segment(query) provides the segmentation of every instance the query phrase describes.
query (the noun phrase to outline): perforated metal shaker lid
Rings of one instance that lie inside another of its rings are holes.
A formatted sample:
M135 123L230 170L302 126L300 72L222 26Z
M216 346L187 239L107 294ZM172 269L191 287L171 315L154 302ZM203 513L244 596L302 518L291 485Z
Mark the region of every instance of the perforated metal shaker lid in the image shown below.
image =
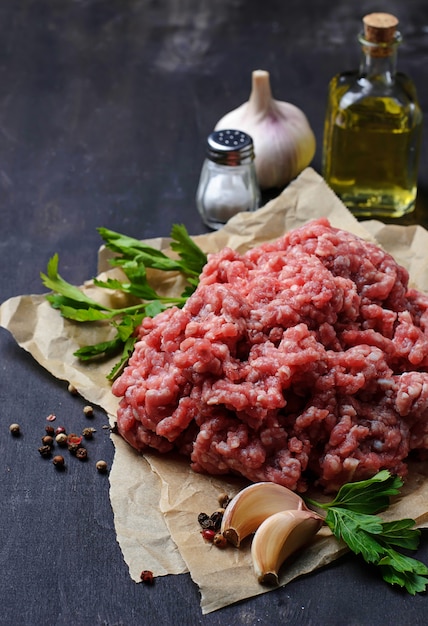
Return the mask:
M252 137L244 132L239 130L229 129L213 131L208 137L207 142L207 157L211 160L217 163L231 166L249 163L254 159L254 149Z

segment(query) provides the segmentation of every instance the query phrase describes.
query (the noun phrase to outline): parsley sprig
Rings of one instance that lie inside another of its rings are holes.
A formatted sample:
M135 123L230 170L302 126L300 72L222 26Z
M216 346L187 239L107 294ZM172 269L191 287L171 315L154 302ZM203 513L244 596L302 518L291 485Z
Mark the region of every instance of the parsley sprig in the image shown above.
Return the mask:
M354 553L361 556L368 563L378 566L385 582L403 587L412 595L425 590L428 583L428 567L423 563L396 550L398 548L416 550L419 544L420 530L415 528L415 521L409 518L396 521L384 521L375 514L386 509L389 505L391 496L398 495L403 483L399 477L391 475L389 471L383 470L370 479L343 485L334 499L327 503L321 503L307 498L306 503L327 511L325 522L338 540L343 540Z
M110 357L121 352L121 357L107 376L108 380L114 380L122 370L132 352L136 339L135 330L145 316L152 317L169 306L183 306L198 284L199 276L207 260L205 253L193 242L184 225L174 224L171 231L171 248L179 257L174 259L162 252L136 239L102 227L97 229L106 247L116 254L110 261L112 267L119 267L123 272L127 280L112 278L104 280L96 278L92 281L98 287L118 291L137 299L137 303L121 308L111 308L102 304L91 298L79 288L64 280L58 272L59 258L57 253L49 260L46 273L41 273L42 282L51 292L46 297L52 306L60 311L63 317L78 322L95 322L108 321L115 330L114 338L93 345L83 346L75 352L75 356L84 361ZM159 295L147 279L147 268L168 272L178 272L185 277L186 283L183 293L177 297L167 297Z

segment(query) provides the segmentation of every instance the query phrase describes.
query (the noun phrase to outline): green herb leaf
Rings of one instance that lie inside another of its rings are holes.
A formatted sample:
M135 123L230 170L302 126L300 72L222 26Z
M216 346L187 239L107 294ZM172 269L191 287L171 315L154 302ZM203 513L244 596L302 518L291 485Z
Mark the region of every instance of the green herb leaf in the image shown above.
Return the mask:
M123 308L109 308L90 298L80 289L64 280L58 272L59 259L57 253L49 260L46 274L41 273L43 284L52 291L45 297L52 306L60 311L63 316L75 322L98 322L106 320L116 328L116 336L111 340L88 346L83 346L74 354L83 361L105 358L121 352L120 359L109 374L108 379L113 380L123 369L132 353L136 339L135 332L145 316L154 316L169 306L182 307L197 286L200 272L206 262L206 256L189 236L184 226L174 225L171 234L172 242L171 247L178 254L179 259L173 259L164 253L138 240L104 228L97 229L107 246L115 255L111 260L111 265L121 269L126 279L108 278L104 280L94 278L93 283L98 287L120 292L132 297L132 301L137 303ZM186 278L187 284L181 296L177 298L161 297L149 283L146 268L169 272L179 272Z
M43 283L47 288L60 295L65 297L69 301L92 308L99 309L104 308L98 303L84 294L79 288L72 285L66 281L59 275L58 270L59 258L57 253L48 261L47 274L42 273L40 274ZM54 305L54 298L48 298L50 302Z
M320 503L307 498L306 502L327 511L325 522L338 540L343 540L354 553L362 556L365 561L379 567L385 581L391 584L398 584L412 594L424 591L428 584L428 568L418 560L402 554L394 548L398 547L414 550L419 546L420 531L415 528L415 521L408 518L396 521L386 522L373 513L386 509L389 505L391 495L398 495L403 480L392 475L385 469L370 479L358 482L344 484L332 502Z
M107 376L107 380L113 381L121 374L129 359L133 351L137 338L134 336L130 336L124 343L121 357L119 361L115 364Z
M171 244L171 249L178 253L184 265L188 272L192 272L198 278L207 260L207 256L194 242L188 234L186 228L182 225L175 224L172 228L171 235L173 240Z
M420 536L420 531L414 528L415 524L414 519L403 519L401 520L387 522L383 522L382 529L382 543L386 546L396 546L412 550L416 550L419 544Z
M94 345L84 346L79 349L73 354L83 361L93 360L97 358L113 356L121 347L123 343L118 334L115 338L109 341L99 343Z
M162 252L136 239L101 227L97 229L109 249L122 255L124 259L136 259L146 267L157 269L164 271L182 271L183 267L178 261L172 259Z
M383 470L370 479L352 483L347 483L341 487L335 499L331 502L327 504L318 504L322 508L327 509L334 506L339 506L359 513L372 514L383 510L389 506L390 496L398 494L403 482L398 476L392 476L387 470Z

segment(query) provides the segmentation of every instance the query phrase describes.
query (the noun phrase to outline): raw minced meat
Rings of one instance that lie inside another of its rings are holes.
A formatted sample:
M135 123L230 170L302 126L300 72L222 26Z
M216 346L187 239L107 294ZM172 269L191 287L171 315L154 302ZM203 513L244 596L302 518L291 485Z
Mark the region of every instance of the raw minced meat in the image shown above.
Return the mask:
M113 386L113 393L122 398L117 415L118 431L138 451L153 447L161 452L175 450L190 457L193 470L213 474L237 473L252 481L273 481L302 492L311 481L332 492L346 481L365 479L385 468L404 477L410 452L428 450L428 296L408 287L408 272L382 249L332 225L322 218L290 232L278 240L255 248L242 255L228 248L210 256L200 278L199 286L182 309L172 308L144 321L138 329L139 341L125 371Z

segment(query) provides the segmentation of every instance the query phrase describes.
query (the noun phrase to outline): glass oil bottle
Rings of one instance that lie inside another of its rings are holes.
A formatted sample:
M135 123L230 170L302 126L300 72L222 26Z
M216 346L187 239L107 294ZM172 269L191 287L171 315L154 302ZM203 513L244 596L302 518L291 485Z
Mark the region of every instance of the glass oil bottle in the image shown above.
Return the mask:
M338 74L330 83L323 142L323 176L329 185L356 217L397 218L413 211L415 206L422 122L422 114L418 101L415 87L410 78L396 71L397 49L402 39L398 27L397 17L383 13L374 13L363 17L364 29L359 38L362 49L362 60L358 71Z

